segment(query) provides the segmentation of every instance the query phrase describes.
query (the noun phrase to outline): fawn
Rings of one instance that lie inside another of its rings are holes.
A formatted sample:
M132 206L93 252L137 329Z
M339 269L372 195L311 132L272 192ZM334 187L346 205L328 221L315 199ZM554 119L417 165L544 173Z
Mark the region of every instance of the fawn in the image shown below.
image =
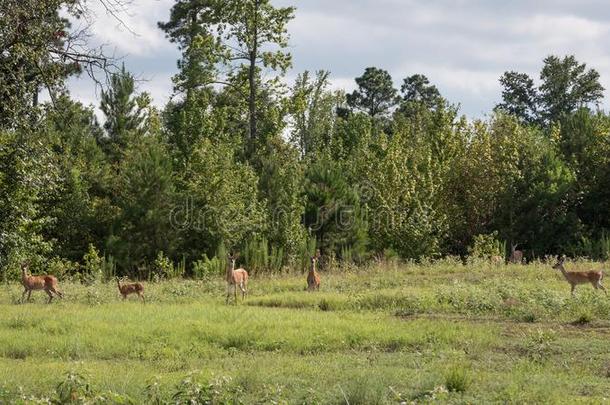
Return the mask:
M26 262L21 265L22 276L21 280L25 289L20 300L22 303L27 292L27 300L30 301L31 293L34 290L44 290L49 297L48 304L53 300L53 293L63 299L63 293L59 290L57 278L51 275L35 276L28 276L27 273L29 266Z
M133 283L126 283L121 285L118 277L116 278L117 284L119 291L122 296L124 301L130 294L137 294L141 298L143 302L145 302L144 291L144 287L141 283L137 282Z
M247 294L248 273L244 268L235 269L235 265L238 255L228 254L228 258L226 274L227 288L226 303L228 304L232 289L234 297L235 302L237 302L237 294L236 289L238 285L242 292L242 301Z
M571 286L571 295L573 296L576 285L581 284L591 283L595 289L602 289L607 296L607 292L601 283L604 273L600 271L567 272L563 266L563 265L567 256L563 255L553 267L553 269L557 269L561 271L566 280Z
M315 256L311 256L310 260L311 266L307 278L307 291L314 291L319 290L320 284L320 277L316 270L316 265L320 257L320 253L321 252L317 251Z

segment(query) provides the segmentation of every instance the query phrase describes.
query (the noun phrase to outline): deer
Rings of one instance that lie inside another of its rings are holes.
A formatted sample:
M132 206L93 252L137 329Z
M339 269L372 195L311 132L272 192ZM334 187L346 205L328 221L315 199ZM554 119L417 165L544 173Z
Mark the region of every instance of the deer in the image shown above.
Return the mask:
M566 259L564 254L553 267L553 269L560 270L564 277L571 287L571 296L573 296L576 285L581 284L591 283L594 288L603 290L606 295L608 294L606 290L601 283L603 278L604 273L601 271L591 271L571 272L567 272L563 266Z
M318 250L315 255L310 257L310 261L311 265L307 278L307 290L311 292L311 291L315 291L319 290L320 286L320 276L316 270L316 266L318 261L320 257L320 251Z
M31 293L34 290L44 290L50 298L47 303L51 303L54 294L63 299L63 293L59 290L57 278L51 275L33 276L27 274L29 266L26 262L21 265L21 270L22 274L21 281L25 289L20 300L22 303L27 292L27 300L30 301Z
M132 283L125 283L122 286L118 277L116 279L118 288L121 295L124 301L130 294L137 294L142 300L145 304L144 289L144 285L138 282Z
M241 290L242 294L242 300L244 300L247 293L248 273L245 269L241 268L235 269L235 264L239 254L234 255L229 252L228 257L226 275L227 288L226 303L228 304L232 289L234 297L234 302L237 303L237 293L236 289L238 285Z
M494 255L490 257L491 264L497 266L503 264L504 264L504 259L502 256L498 255Z
M523 251L521 250L515 250L518 246L518 244L511 244L511 249L510 262L514 264L522 264L523 262Z

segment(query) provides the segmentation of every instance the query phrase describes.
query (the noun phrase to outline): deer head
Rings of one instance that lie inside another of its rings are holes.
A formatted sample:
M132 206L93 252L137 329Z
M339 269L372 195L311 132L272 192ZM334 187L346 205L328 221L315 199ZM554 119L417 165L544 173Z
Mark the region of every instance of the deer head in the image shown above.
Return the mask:
M553 266L551 267L554 269L560 269L563 265L566 259L566 257L567 256L563 255L559 257L558 258L558 262Z
M310 258L312 264L315 264L319 259L321 256L319 248L317 251L316 249L316 254Z

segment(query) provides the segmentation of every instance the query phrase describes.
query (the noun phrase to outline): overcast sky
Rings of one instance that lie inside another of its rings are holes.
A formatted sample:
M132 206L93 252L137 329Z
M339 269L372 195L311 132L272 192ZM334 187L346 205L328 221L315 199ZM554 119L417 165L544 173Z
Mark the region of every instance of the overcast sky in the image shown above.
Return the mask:
M471 117L481 117L489 113L500 98L501 92L498 79L505 70L515 70L528 73L537 79L544 56L552 54L561 55L574 54L578 60L599 71L605 88L610 89L610 10L606 0L512 0L274 0L275 5L293 5L297 7L296 17L289 25L294 66L287 78L289 82L301 71L330 70L335 88L354 89L354 78L361 75L366 67L374 66L389 70L398 88L403 78L416 73L424 73L452 103L461 103L462 112ZM173 0L135 0L124 20L136 35L120 27L113 18L98 10L93 30L97 42L104 43L118 55L122 55L127 68L142 80L139 89L150 92L156 104L161 106L167 102L172 92L171 76L175 74L178 51L157 27L157 21L167 21ZM71 83L71 93L86 103L100 104L95 88L84 78Z

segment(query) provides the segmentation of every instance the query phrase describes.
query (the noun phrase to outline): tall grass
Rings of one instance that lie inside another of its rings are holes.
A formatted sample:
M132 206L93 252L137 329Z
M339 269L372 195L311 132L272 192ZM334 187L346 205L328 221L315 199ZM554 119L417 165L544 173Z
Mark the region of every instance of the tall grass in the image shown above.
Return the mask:
M68 397L84 403L361 403L541 403L600 403L610 389L607 376L607 337L604 332L610 325L610 301L587 286L578 287L575 298L570 298L569 287L551 267L540 263L524 266L491 266L487 260L464 266L458 261L445 260L432 264L385 265L365 271L350 272L329 270L323 273L323 288L318 294L305 292L305 277L298 273L253 276L245 304L225 305L223 276L214 273L201 280L170 279L146 283L147 304L135 300L120 301L114 284L101 282L89 286L60 280L66 299L47 306L43 294L35 293L31 303L16 305L22 288L12 283L0 293L0 403L65 403ZM586 263L595 269L600 264Z

